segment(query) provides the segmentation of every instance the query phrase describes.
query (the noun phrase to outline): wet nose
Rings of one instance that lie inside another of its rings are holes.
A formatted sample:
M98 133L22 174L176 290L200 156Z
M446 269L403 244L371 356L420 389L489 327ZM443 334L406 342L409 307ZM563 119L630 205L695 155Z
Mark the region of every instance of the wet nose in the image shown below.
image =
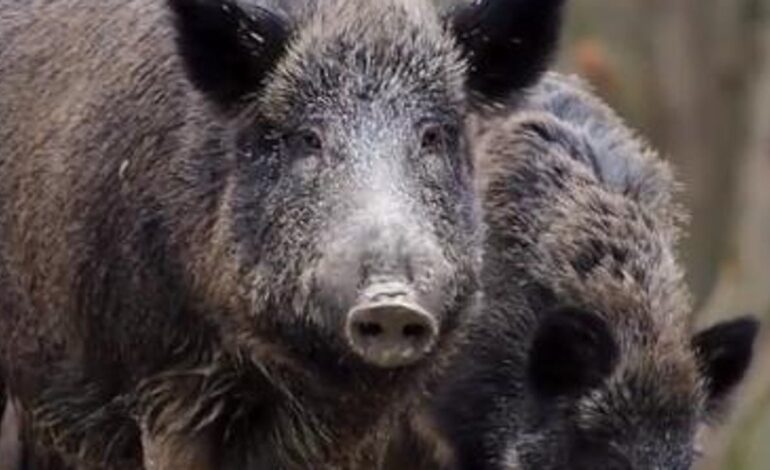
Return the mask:
M347 315L345 333L350 346L364 361L377 366L387 368L403 367L417 362L432 350L439 332L438 323L434 315L427 311L415 302L407 287L403 285L390 283L391 284L376 285L369 289Z

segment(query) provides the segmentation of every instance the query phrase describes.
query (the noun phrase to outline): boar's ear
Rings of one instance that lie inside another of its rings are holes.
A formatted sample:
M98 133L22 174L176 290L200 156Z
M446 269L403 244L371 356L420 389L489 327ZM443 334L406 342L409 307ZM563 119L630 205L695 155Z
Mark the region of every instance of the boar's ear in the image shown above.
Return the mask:
M529 380L534 389L541 397L548 398L579 394L600 385L614 370L618 357L618 346L605 320L594 314L573 308L564 308L548 314L539 327L530 351L528 368Z
M706 380L709 404L709 409L718 410L722 402L742 379L750 364L753 353L753 345L759 329L759 324L756 319L748 316L720 323L696 334L691 341L701 370Z
M472 4L458 9L452 13L451 22L454 34L469 61L468 84L470 93L483 101L492 102L504 100L513 92L533 84L547 67L559 40L564 0L474 0Z
M246 94L257 92L268 73L272 70L286 49L290 34L288 22L263 8L252 6L246 10L233 0L167 0L174 14L178 47L189 78L195 87L221 108L228 109Z

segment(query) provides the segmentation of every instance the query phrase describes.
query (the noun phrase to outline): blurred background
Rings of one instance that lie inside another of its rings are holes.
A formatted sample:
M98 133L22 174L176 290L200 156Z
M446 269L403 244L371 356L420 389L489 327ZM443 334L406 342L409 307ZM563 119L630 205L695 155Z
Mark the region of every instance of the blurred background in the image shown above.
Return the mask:
M679 178L686 186L681 198L692 214L688 236L681 249L697 304L697 323L702 326L723 318L749 313L762 316L766 327L756 350L756 358L748 381L735 401L733 415L725 427L707 436L704 447L708 456L701 470L770 470L770 270L770 0L571 0L566 34L557 69L579 74L666 158L673 163Z

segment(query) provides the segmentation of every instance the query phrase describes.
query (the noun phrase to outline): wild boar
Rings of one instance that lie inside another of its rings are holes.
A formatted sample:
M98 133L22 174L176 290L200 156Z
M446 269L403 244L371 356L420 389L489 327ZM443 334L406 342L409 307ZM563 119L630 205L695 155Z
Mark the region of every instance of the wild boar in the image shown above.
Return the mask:
M693 334L690 296L674 253L685 212L673 201L677 185L668 166L605 105L589 93L578 80L550 74L512 115L487 125L478 148L478 180L487 230L482 277L484 305L455 361L436 387L435 396L396 441L388 469L407 458L418 468L520 470L687 470L697 458L697 432L703 425L716 423L729 396L748 368L758 324L752 317L741 317Z
M518 93L538 78L556 44L562 0L490 0L461 6L442 16L428 0L165 0L54 0L27 2L0 0L0 227L1 368L34 439L79 468L346 468L374 463L389 426L422 382L438 370L477 298L480 260L479 214L466 118L477 110Z

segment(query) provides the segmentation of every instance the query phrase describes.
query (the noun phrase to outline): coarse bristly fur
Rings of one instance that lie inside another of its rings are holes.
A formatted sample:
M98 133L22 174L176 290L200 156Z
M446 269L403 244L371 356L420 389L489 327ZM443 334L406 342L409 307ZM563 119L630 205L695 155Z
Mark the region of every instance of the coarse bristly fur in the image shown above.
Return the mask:
M697 456L696 434L700 426L714 422L749 365L757 322L748 317L722 323L694 335L691 324L691 302L674 252L684 214L674 201L677 185L669 167L622 123L620 119L576 78L548 74L514 113L486 126L477 149L478 181L487 229L482 280L485 304L453 366L447 371L425 413L419 414L397 440L390 457L394 470L413 454L418 468L521 470L594 469L681 470L690 468Z
M0 0L0 332L0 370L12 396L21 404L25 437L77 468L172 468L221 469L372 468L391 424L426 378L438 371L477 298L480 261L480 215L473 187L474 169L469 150L467 117L474 111L517 94L540 76L556 44L562 0L479 1L439 14L428 0L32 0ZM396 277L437 325L435 345L407 367L380 367L352 347L344 323L367 285Z

